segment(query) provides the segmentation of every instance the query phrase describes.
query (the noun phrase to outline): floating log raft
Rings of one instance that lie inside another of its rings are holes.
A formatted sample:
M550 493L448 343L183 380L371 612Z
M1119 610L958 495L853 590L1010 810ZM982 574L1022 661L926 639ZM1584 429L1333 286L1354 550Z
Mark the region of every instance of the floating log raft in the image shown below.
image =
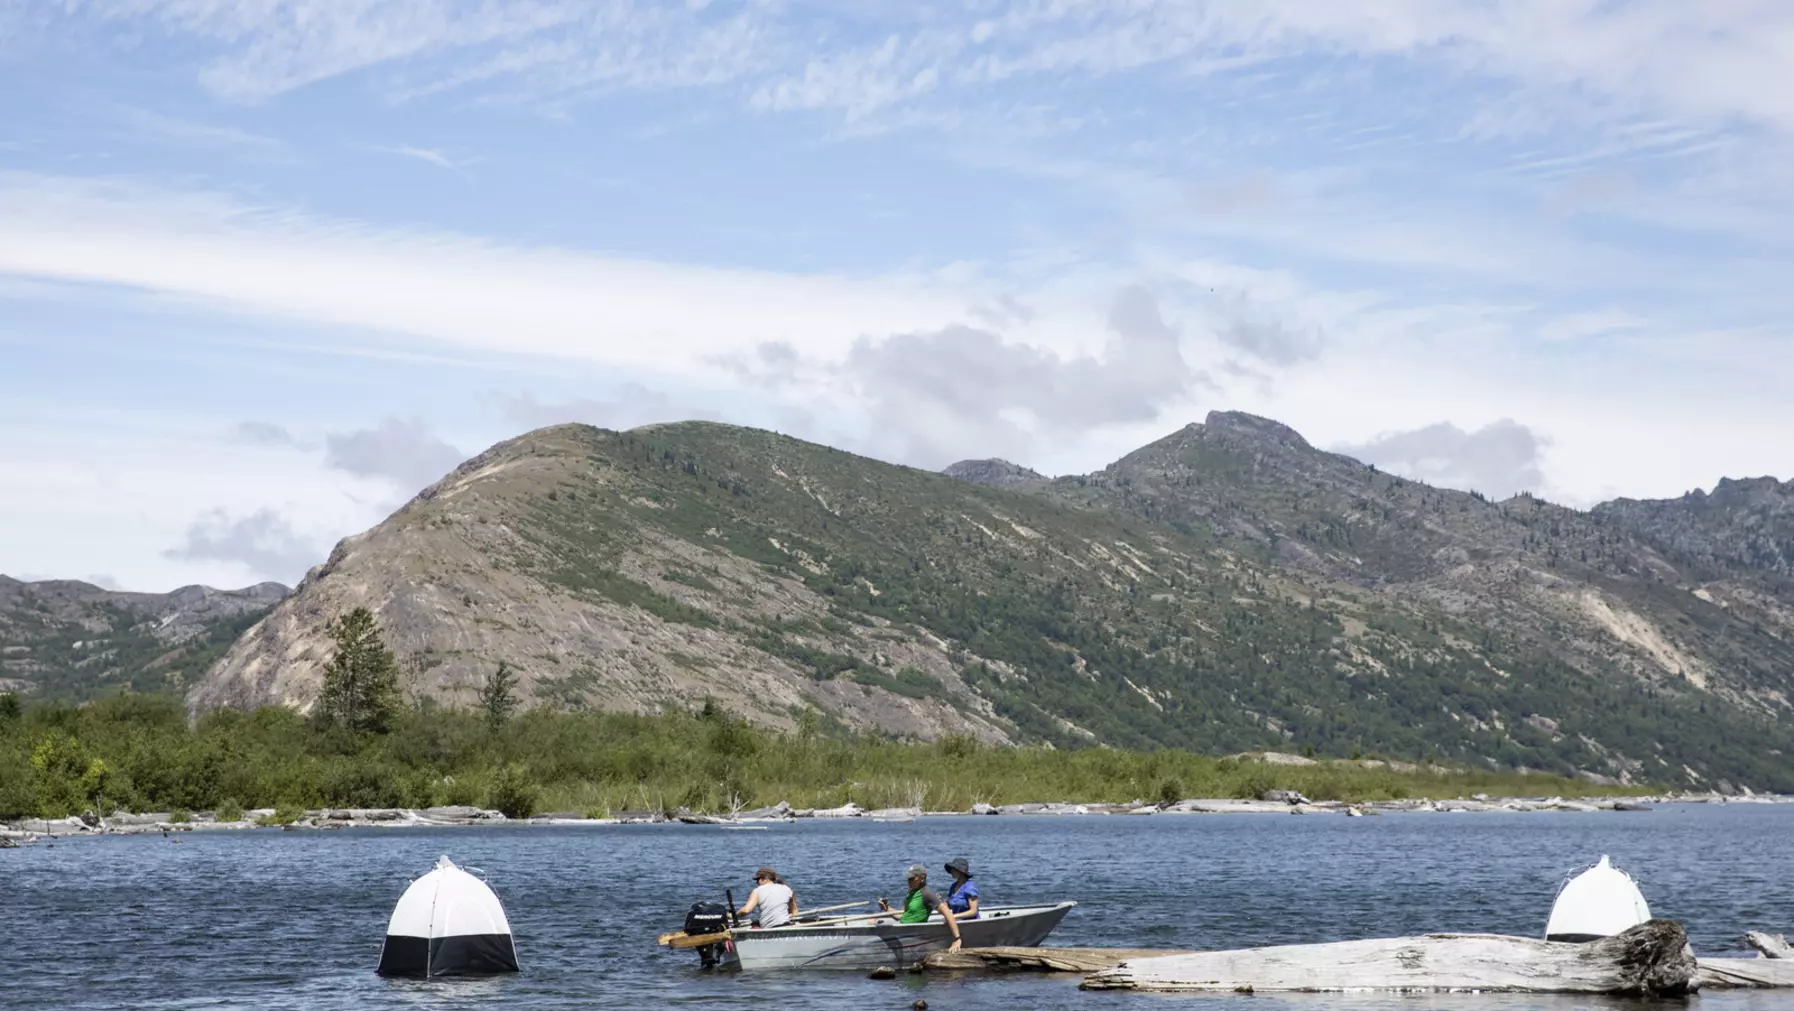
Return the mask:
M981 947L931 952L922 961L926 970L964 970L997 969L1082 973L1088 974L1112 967L1126 960L1193 953L1173 950L1036 947Z
M1584 943L1561 943L1490 934L1446 934L1200 953L1130 960L1092 974L1080 985L1087 989L1266 991L1289 990L1318 991L1390 990L1395 991L1471 991L1640 995L1678 995L1699 987L1697 963L1679 922L1653 919L1612 938Z

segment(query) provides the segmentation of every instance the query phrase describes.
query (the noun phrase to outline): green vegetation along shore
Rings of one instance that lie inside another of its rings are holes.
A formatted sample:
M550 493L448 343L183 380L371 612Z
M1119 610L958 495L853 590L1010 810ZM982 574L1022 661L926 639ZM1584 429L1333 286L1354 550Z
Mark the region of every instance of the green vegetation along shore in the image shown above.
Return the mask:
M184 706L169 696L125 695L78 707L51 702L20 705L16 698L0 695L0 818L62 817L88 810L207 810L220 808L413 807L475 803L518 816L545 811L570 811L599 816L625 810L686 808L709 812L786 801L798 806L911 806L950 811L986 803L1167 801L1191 797L1254 797L1269 789L1295 789L1316 800L1368 800L1475 795L1569 797L1634 792L1551 776L1422 768L1408 772L1346 760L1293 767L1165 750L1146 752L987 747L965 737L918 744L825 733L816 720L805 720L793 735L776 736L715 708L653 716L533 710L495 721L488 712L429 708L401 712L380 733L327 724L282 708L209 713L190 725Z

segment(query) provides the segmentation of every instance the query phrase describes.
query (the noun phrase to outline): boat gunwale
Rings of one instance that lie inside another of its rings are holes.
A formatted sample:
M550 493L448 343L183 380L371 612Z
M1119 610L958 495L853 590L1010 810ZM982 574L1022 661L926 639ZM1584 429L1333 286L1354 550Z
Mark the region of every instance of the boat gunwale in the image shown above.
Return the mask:
M744 941L804 936L810 934L819 936L858 933L873 933L894 928L912 928L934 926L945 927L945 920L937 912L924 921L902 923L894 919L883 922L828 924L813 924L793 923L770 928L752 927L737 928L731 932L731 938L737 945ZM962 926L970 923L991 922L999 919L1011 921L1025 917L1070 910L1078 904L1075 900L1020 906L993 907L982 911L979 917L969 920L963 918L958 921ZM987 915L1000 912L1007 914L1002 917ZM894 910L887 914L894 917L900 914Z

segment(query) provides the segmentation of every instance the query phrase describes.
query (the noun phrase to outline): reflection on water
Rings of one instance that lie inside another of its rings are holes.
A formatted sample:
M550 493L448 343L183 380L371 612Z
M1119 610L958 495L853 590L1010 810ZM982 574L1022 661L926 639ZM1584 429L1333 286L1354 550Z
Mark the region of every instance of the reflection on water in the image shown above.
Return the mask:
M969 858L988 904L1078 899L1052 944L1121 947L1213 948L1462 930L1537 935L1563 876L1606 853L1639 880L1656 914L1681 919L1702 954L1739 954L1744 929L1794 930L1794 806L1672 806L1646 814L1405 815L1374 818L1227 816L924 819L909 823L807 822L742 833L695 826L646 826L189 834L176 846L158 836L86 839L0 852L0 1007L99 1009L626 1008L690 1004L828 1009L904 1008L920 996L934 1009L1080 1008L1179 1000L1214 1008L1562 1010L1606 1006L1588 998L1470 995L1150 995L1077 991L1075 978L1024 975L920 977L875 983L855 975L702 973L693 953L656 948L654 935L677 928L691 901L747 892L754 867L775 865L810 907L898 894L909 862L937 867L955 855ZM510 978L429 982L387 981L372 974L389 912L407 883L442 854L486 870L512 921L524 971ZM1698 1007L1735 1011L1794 1008L1794 994L1730 992L1697 998Z

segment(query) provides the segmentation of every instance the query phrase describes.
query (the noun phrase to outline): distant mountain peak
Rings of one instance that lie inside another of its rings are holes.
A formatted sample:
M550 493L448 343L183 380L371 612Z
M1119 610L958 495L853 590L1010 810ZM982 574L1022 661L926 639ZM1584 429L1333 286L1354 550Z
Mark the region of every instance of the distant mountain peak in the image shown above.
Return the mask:
M1769 501L1794 496L1794 480L1785 483L1770 475L1752 478L1721 478L1709 497L1716 503L1736 503L1740 504Z
M944 475L973 484L1003 488L1031 487L1049 481L1045 476L1029 468L998 458L959 461L941 471Z
M1294 429L1277 421L1248 413L1235 411L1211 411L1205 419L1204 428L1213 432L1233 433L1253 438L1266 439L1295 448L1311 448L1309 443Z
M79 580L46 580L27 582L0 575L0 674L0 680L14 689L53 698L81 699L125 689L136 691L180 689L196 681L243 629L290 593L285 586L270 582L230 591L192 584L163 594L112 590Z

